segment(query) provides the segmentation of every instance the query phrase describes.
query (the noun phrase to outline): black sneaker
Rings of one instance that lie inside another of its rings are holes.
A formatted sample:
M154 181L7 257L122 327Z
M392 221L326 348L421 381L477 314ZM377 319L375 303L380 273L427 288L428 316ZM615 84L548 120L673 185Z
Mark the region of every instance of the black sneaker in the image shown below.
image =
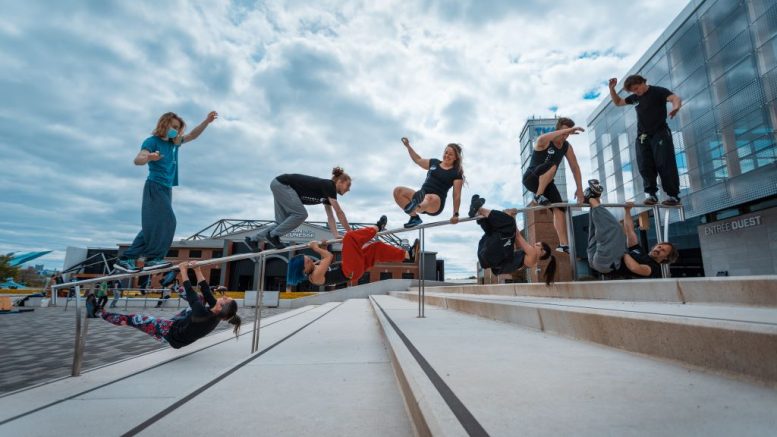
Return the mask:
M480 208L485 204L486 200L487 199L483 198L476 194L472 196L471 202L468 213L468 217L473 218L476 216Z
M568 245L563 245L559 244L556 248L555 250L558 252L560 252L568 254L570 250Z
M404 224L404 228L411 228L419 225L423 223L422 219L418 216L411 216L409 221L408 222Z
M384 215L383 214L377 222L376 221L376 225L377 227L379 232L385 230L387 223L387 217Z
M649 205L650 206L654 205L658 203L658 199L655 195L651 194L650 194L645 198L644 203L645 205Z
M268 235L266 241L275 249L282 249L286 247L286 244L282 242L281 241L279 236L272 236Z
M403 208L405 213L410 214L418 207L423 200L424 196L425 196L424 192L420 191L415 192L412 197L410 202Z
M136 266L134 259L125 259L121 260L117 260L114 264L114 270L127 273L135 273L140 271L141 269Z
M253 252L255 253L260 252L259 246L257 241L248 236L246 236L243 241L246 247L248 247L249 251Z
M143 271L150 271L164 269L172 266L172 263L165 260L161 258L153 258L155 259L147 260L144 264Z
M590 189L591 196L589 197L593 198L597 198L600 197L603 191L603 188L600 183L598 179L592 179L587 181Z
M418 258L419 253L420 249L420 240L416 238L412 246L407 249L408 257L404 262L414 264Z
M535 202L539 205L544 206L550 205L551 203L550 199L549 199L543 195L535 195L534 198Z
M681 203L680 199L676 196L668 196L662 203L662 205L667 206L676 206L681 204Z

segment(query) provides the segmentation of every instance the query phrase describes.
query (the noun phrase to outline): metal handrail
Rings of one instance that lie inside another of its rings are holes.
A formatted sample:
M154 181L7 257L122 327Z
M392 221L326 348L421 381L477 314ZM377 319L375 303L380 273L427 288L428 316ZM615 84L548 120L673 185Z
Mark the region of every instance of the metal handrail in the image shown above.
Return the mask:
M259 285L255 304L256 308L251 353L255 353L258 349L262 299L264 290L264 279L265 265L267 256L299 250L306 250L310 244L298 244L279 249L271 249L256 253L245 253L195 262L191 264L191 268L208 265L251 259L260 264L260 270ZM85 316L84 333L81 332L80 313L80 285L163 273L177 269L177 265L162 269L120 274L88 279L61 284L56 284L51 287L52 293L61 288L76 287L76 336L72 376L78 376L80 371L87 324ZM518 212L525 212L543 210L554 208L566 208L568 233L568 237L570 244L570 265L575 273L574 228L571 224L572 215L570 210L592 208L589 204L566 203L556 203L548 205L542 205L517 208ZM660 228L661 224L659 209L677 209L681 220L684 221L684 211L682 205L670 206L658 204L654 205L603 203L599 207L618 207L649 208L653 211L657 229L658 243L663 241ZM448 220L423 224L410 228L400 228L378 232L376 236L418 231L422 249L425 244L425 229L453 224ZM424 271L425 263L422 254L419 260L419 318L425 317L425 284ZM458 223L474 221L484 217L476 216L471 218L461 218ZM343 242L342 238L330 240L326 243L334 243ZM667 269L663 269L664 276L668 273ZM668 210L666 223L668 224Z

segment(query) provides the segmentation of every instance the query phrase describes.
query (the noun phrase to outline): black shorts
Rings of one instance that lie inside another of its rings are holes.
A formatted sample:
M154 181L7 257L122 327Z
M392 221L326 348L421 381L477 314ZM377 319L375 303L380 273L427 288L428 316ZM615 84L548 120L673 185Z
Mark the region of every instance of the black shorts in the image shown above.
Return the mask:
M446 198L446 194L441 194L434 192L426 192L423 190L419 190L414 193L413 198L418 200L419 205L423 200L426 194L432 194L437 195L440 199L440 206L437 211L432 213L428 212L422 212L422 214L426 214L432 216L436 216L440 214L443 210L445 206Z
M537 167L527 170L522 179L523 185L530 191L536 194L539 186L539 177L550 169L555 164L549 163L544 163ZM558 189L552 180L547 186L543 194L547 198L553 203L562 203L564 202Z
M484 218L478 219L477 222L486 234L496 233L503 237L515 236L517 229L516 219L500 210L491 210L489 216Z

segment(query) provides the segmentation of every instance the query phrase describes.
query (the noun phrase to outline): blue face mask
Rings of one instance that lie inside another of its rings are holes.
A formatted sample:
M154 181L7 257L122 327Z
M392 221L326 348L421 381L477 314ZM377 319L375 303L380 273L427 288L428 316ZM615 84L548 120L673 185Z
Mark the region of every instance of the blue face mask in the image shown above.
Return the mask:
M168 130L167 137L170 139L176 138L178 134L178 130L172 128Z

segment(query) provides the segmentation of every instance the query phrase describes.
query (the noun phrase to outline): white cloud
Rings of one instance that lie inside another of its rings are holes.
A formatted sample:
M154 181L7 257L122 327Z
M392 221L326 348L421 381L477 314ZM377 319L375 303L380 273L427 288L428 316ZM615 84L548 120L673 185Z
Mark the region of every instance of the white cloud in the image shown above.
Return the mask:
M592 2L489 1L426 1L410 2L204 2L17 2L4 8L0 24L0 150L6 163L1 179L0 251L56 249L46 260L60 261L63 248L78 238L100 247L130 241L139 228L141 192L147 169L132 165L132 158L162 112L173 110L184 116L191 130L213 108L222 115L197 141L181 149L181 186L173 190L179 237L186 237L219 218L273 218L269 182L280 173L299 172L326 177L334 165L342 165L354 178L353 191L341 200L351 221L371 221L384 212L396 226L407 219L390 197L394 185L420 186L425 174L409 160L398 138L408 135L424 157L439 157L448 142L463 143L468 181L463 197L462 214L472 192L488 197L490 206L514 206L521 196L517 138L527 116L550 115L550 107L582 124L606 93L605 79L625 73L683 7L685 2L638 0L627 5L613 0ZM428 246L446 259L449 276L473 274L478 230L473 224L462 224L449 231L434 231ZM572 140L585 175L591 167L586 134ZM323 208L313 207L310 219L324 220ZM600 91L598 100L584 100L585 93ZM451 215L451 197L441 219Z

